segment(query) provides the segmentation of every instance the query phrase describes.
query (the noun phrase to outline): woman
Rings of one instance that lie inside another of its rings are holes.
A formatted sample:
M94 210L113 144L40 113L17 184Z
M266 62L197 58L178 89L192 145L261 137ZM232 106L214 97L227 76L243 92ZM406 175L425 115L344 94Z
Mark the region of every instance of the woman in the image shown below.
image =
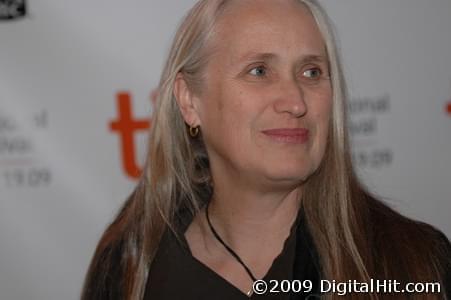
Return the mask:
M372 293L345 295L349 299L444 299L451 269L451 246L445 236L430 226L402 216L371 196L362 188L353 171L345 126L345 85L327 16L315 0L204 0L198 2L187 15L176 35L160 84L149 147L148 161L140 182L114 222L108 227L98 246L87 276L82 299L269 299L311 299L323 292L320 280L369 282L371 278L413 282L441 282L441 293L394 294ZM266 280L299 279L304 284L302 292L256 294L253 282L262 278ZM336 292L320 295L328 300L340 297Z

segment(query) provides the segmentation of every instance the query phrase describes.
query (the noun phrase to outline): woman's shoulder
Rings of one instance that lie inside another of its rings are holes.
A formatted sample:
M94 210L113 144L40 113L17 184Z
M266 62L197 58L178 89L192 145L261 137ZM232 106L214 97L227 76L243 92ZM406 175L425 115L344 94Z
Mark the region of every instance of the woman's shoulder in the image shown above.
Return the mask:
M445 234L435 227L429 224L407 217L396 211L381 201L373 199L370 206L370 218L372 239L371 243L373 247L376 258L376 262L380 262L380 265L387 265L397 266L400 272L411 274L418 274L418 270L431 270L430 274L434 273L439 274L442 281L446 283L451 282L451 243Z
M381 201L373 199L373 200L370 206L370 216L372 225L374 229L374 235L375 239L381 241L385 240L390 241L395 240L399 244L403 244L410 245L409 241L421 241L428 244L429 247L437 247L437 250L451 250L451 243L445 234L435 227L427 223L407 217L397 211Z

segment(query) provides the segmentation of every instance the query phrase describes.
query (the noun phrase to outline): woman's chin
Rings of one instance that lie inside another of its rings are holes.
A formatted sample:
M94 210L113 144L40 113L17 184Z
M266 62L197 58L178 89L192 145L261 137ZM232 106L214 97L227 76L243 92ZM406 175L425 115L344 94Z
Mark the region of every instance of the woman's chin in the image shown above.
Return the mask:
M309 177L313 172L309 169L301 169L303 170L297 169L295 170L286 168L279 171L274 169L269 172L265 176L267 180L269 185L275 188L281 188L290 189L298 187L302 185Z

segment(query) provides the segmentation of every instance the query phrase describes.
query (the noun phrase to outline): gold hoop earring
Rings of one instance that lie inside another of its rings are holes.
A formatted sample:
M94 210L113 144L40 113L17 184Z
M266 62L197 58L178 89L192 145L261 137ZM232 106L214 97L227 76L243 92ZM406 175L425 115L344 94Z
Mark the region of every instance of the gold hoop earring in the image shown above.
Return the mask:
M189 129L189 133L192 138L196 138L199 134L199 126L194 127L190 126Z

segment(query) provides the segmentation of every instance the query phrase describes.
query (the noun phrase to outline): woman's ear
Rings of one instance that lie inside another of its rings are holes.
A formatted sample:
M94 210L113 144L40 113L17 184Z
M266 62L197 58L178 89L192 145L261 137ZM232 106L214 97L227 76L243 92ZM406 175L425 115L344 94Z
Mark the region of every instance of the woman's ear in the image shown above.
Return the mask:
M174 95L182 115L186 123L191 126L196 127L200 125L200 119L194 102L195 98L193 94L190 90L182 73L180 71L176 77L174 84Z

